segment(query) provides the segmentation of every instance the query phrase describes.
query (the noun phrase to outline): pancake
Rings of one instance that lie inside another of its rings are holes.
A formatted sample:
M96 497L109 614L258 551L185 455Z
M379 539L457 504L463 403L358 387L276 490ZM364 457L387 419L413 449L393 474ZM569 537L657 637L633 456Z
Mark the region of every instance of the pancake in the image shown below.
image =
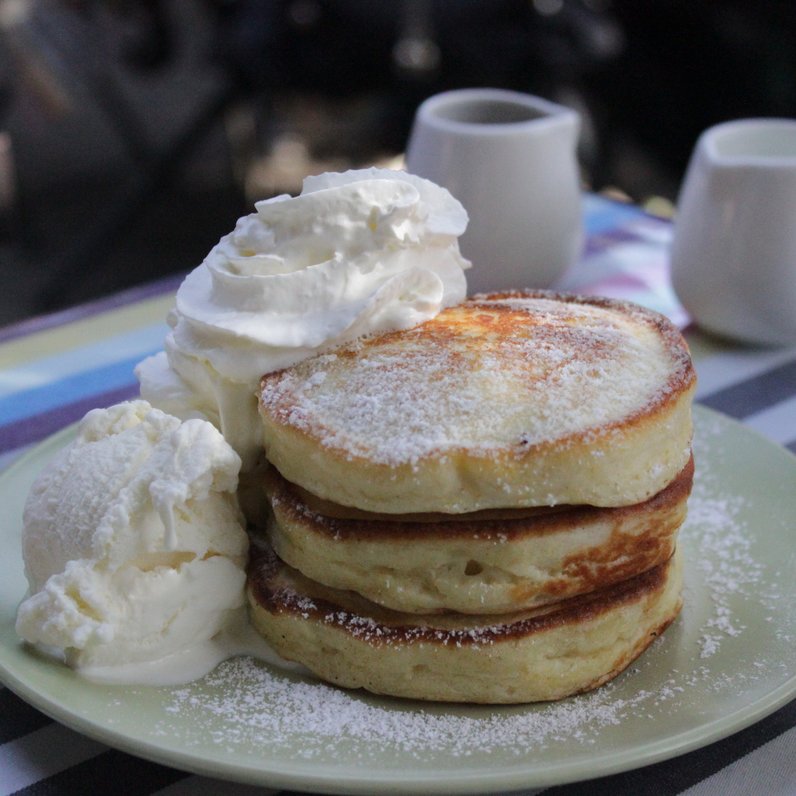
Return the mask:
M681 607L682 568L679 554L642 574L597 591L550 605L506 615L475 617L458 614L420 616L387 610L352 592L321 586L280 561L270 548L254 544L249 571L248 588L250 614L255 627L282 657L301 663L324 680L346 688L363 688L376 693L424 700L487 703L515 703L554 700L593 689L618 675L673 621Z
M356 591L374 602L396 610L413 613L458 612L468 614L493 614L515 611L557 601L606 586L639 574L669 559L675 547L677 532L684 519L693 477L693 459L664 490L641 504L610 508L561 506L557 510L541 509L490 510L461 515L376 515L320 501L286 481L272 468L264 478L272 512L266 523L268 539L280 558L310 578L331 587Z
M422 512L467 513L486 509L565 505L630 506L650 499L675 479L689 461L692 429L690 407L696 380L685 342L674 326L661 315L629 303L540 292L515 292L474 297L415 328L368 338L262 377L259 403L267 457L286 479L322 499L371 512L398 514Z

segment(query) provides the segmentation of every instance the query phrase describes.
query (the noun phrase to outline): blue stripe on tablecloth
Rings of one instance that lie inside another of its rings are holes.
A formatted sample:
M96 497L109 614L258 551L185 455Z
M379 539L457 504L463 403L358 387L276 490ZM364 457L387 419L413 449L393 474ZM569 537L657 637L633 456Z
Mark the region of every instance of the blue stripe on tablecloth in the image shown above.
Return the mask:
M167 323L150 325L134 331L116 335L97 342L48 356L0 371L0 400L23 391L39 388L48 388L55 383L86 371L89 367L93 370L116 363L120 360L141 359L162 348L164 338L168 330ZM0 419L5 420L1 407Z
M0 398L0 429L25 420L57 409L64 404L71 405L87 397L123 388L136 381L132 370L142 357L139 355L129 358L80 373L31 389L25 390Z
M623 224L649 216L636 206L612 200L591 194L583 196L584 224L587 235L594 235L603 233L609 230L618 230Z
M136 397L139 390L137 382L130 372L127 382L112 390L91 393L69 404L59 405L48 410L29 417L23 422L13 422L0 426L0 454L43 439L64 427L80 419L91 409L106 407L116 403Z
M120 307L170 292L175 292L185 275L171 276L125 290L100 299L58 312L34 317L0 328L0 343L63 325Z

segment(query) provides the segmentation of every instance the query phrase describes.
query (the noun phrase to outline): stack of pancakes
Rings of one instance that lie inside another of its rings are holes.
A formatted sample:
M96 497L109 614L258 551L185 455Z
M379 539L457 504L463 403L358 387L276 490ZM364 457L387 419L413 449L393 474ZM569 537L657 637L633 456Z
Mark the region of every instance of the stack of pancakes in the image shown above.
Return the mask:
M695 378L687 348L679 332L662 316L631 304L542 292L479 295L414 329L367 338L262 378L260 404L269 469L263 479L269 504L263 530L252 546L248 592L254 626L281 653L335 684L419 699L505 703L556 699L598 686L625 669L677 615L681 605L682 566L675 546L693 477L691 407Z

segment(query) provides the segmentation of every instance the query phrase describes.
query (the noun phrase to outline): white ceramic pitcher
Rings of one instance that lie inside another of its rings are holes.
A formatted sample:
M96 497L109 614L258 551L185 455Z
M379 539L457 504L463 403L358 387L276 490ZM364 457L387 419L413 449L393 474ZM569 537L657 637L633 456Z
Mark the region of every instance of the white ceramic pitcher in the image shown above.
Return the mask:
M706 130L696 143L679 197L671 256L672 280L677 295L698 324L709 331L753 343L773 344L796 343L796 119L745 119L725 123Z
M469 293L530 287L549 287L579 256L583 241L582 211L576 148L581 121L575 111L537 97L513 91L475 88L451 91L434 96L422 103L416 114L407 149L407 170L446 187L464 206L471 220L460 242L462 253L474 263L467 275Z

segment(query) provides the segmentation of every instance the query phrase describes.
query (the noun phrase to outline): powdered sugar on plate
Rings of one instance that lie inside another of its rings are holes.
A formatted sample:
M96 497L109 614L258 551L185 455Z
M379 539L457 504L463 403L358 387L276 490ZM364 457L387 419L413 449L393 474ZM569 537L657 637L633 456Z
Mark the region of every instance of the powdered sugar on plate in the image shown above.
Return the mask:
M274 671L247 657L225 662L204 681L200 690L191 687L174 691L165 711L194 716L199 724L210 714L218 721L218 729L213 731L213 741L230 751L241 744L286 749L288 753L306 759L333 752L342 745L348 754L361 759L367 757L372 748L420 757L442 753L457 757L509 748L519 756L531 748L539 750L556 741L568 740L593 744L597 737L593 728L620 724L628 712L648 697L644 693L628 699L617 697L611 685L583 697L548 705L540 709L513 708L465 709L379 699L358 693L350 693L319 682ZM165 735L172 731L167 720L160 726Z

